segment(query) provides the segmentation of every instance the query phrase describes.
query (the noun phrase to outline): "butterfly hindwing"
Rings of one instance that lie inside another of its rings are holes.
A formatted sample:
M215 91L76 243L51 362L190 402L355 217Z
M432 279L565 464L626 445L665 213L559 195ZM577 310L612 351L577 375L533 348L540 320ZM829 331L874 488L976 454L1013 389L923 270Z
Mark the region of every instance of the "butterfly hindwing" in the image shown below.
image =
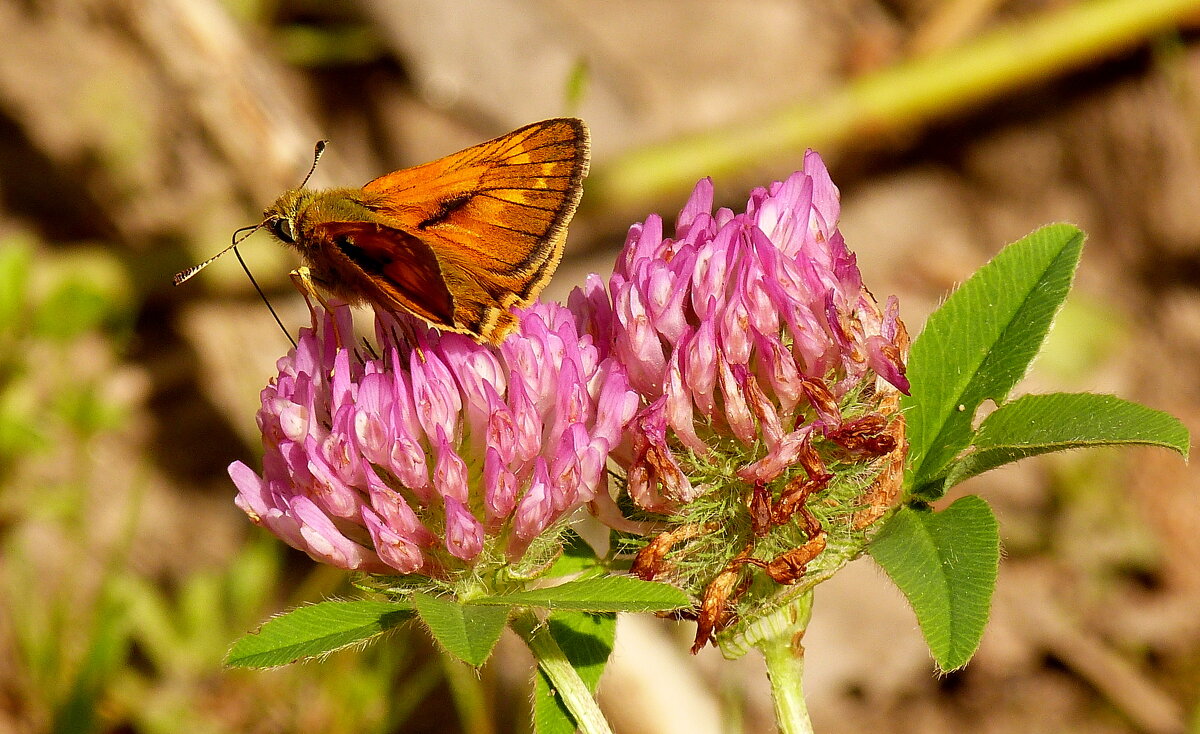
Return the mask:
M454 301L436 256L425 242L401 230L372 222L348 221L326 221L313 227L313 235L331 245L325 249L333 260L326 272L340 272L347 267L357 268L369 278L354 280L359 283L368 282L377 292L372 299L381 301L394 309L410 312L442 328L456 329Z

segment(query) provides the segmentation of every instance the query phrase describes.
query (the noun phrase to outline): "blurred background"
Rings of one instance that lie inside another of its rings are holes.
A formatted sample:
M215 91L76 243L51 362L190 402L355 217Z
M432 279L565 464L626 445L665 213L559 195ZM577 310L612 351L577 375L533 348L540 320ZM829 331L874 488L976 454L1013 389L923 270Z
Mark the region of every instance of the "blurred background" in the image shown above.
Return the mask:
M321 568L253 527L234 506L225 467L236 458L258 465L257 394L288 345L232 257L176 289L170 275L214 253L306 171L315 139L333 140L312 185L359 185L377 175L443 155L541 118L570 114L586 118L593 132L593 166L563 265L545 295L562 299L590 271L607 272L629 224L657 210L671 220L697 178L712 174L721 204L742 208L749 189L789 175L809 145L822 152L843 195L842 229L877 297L898 294L911 334L944 294L1007 243L1050 221L1071 220L1090 233L1076 287L1023 391L1086 390L1116 393L1171 412L1200 428L1200 1L1158 0L705 0L321 2L317 0L0 0L0 732L526 732L531 659L509 638L479 676L441 661L421 632L403 631L367 650L276 671L223 671L226 647L269 615L306 601L353 593L343 573ZM910 610L869 560L858 561L817 591L805 680L818 732L1200 732L1200 476L1168 452L1147 449L1069 454L1025 463L966 484L997 508L1005 550L991 626L968 669L937 678ZM760 660L725 661L712 649L691 659L686 625L624 618L600 697L618 732L771 732L771 709ZM285 274L299 263L260 232L241 249L292 330L308 318Z

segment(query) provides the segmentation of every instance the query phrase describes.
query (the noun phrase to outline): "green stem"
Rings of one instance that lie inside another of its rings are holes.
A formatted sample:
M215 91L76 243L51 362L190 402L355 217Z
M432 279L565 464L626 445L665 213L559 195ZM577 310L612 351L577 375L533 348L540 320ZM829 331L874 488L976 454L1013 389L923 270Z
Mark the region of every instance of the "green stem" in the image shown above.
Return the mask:
M805 149L832 146L858 135L878 135L879 131L920 123L993 97L1033 80L1044 79L1084 65L1141 42L1195 14L1200 7L1198 0L1085 0L991 32L967 44L910 60L853 80L831 93L791 104L740 125L680 138L664 144L636 150L596 168L587 183L587 205L606 209L645 208L647 199L693 185L698 178L732 173L755 164Z
M753 643L763 654L771 687L777 722L781 734L812 734L813 730L808 714L802 686L804 648L800 641L811 614L812 595L810 591L772 617L769 631L764 629Z
M527 644L541 668L553 684L556 692L574 718L579 730L585 734L613 734L591 693L545 625L529 609L515 612L510 621L510 626Z

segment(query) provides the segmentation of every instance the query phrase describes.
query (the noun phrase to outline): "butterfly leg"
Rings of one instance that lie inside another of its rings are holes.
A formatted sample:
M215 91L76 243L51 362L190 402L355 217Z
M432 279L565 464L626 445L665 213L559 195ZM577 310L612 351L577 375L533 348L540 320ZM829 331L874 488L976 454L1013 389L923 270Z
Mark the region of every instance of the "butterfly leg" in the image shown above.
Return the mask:
M306 266L302 266L288 273L295 286L302 294L313 316L313 330L318 328L316 313L311 299L315 299L329 315L333 313L333 308L318 288L311 269ZM332 319L331 323L334 331L335 343L344 345L343 336L339 331L336 319Z

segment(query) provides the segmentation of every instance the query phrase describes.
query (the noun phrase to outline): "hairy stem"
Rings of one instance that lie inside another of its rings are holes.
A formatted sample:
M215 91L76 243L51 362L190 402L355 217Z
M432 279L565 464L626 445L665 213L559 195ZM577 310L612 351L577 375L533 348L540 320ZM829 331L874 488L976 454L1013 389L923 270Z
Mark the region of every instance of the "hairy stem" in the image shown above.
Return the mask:
M541 668L553 684L556 692L573 716L582 734L613 734L591 693L545 625L529 609L516 613L510 621L510 626L527 644Z
M752 643L764 656L771 687L777 722L781 734L812 734L812 727L803 693L802 683L804 651L801 640L811 614L812 595L811 590L773 616L768 629Z

